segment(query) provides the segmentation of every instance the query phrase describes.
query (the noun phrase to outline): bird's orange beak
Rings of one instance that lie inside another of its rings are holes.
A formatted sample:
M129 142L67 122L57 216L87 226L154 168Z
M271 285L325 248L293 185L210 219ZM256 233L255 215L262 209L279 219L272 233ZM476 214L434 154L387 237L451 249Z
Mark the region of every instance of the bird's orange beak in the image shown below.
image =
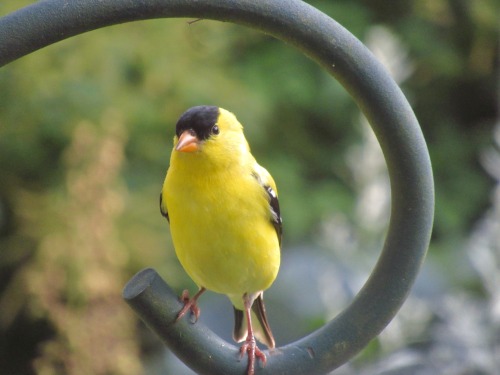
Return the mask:
M193 152L198 150L199 148L200 142L193 131L188 129L189 130L186 130L180 135L179 140L175 148L176 151L185 152Z

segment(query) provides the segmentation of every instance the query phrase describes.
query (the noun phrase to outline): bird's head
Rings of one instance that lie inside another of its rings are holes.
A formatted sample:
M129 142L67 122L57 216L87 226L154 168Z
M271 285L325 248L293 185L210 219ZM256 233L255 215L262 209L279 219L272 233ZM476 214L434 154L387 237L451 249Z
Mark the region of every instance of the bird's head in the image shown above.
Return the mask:
M231 112L215 106L197 106L189 109L180 117L176 125L176 135L174 139L174 152L204 155L213 159L219 157L229 158L236 153L243 152L248 149L248 145L244 137L242 126Z

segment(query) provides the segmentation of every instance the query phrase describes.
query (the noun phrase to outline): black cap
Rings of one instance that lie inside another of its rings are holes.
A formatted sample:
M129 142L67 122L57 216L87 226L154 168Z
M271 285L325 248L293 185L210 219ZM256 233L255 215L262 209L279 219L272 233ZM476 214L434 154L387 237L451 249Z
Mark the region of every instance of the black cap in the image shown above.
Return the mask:
M219 108L215 106L196 106L189 109L181 115L176 125L176 134L178 137L186 130L190 129L194 131L199 140L205 140L210 136L212 128L216 124L219 114Z

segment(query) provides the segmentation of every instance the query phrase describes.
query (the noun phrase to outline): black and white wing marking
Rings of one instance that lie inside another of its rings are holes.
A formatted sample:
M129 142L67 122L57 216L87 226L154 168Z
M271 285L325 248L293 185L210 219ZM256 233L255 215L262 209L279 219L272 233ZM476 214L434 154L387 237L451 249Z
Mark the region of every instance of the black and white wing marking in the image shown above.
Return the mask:
M252 173L252 175L266 191L269 201L269 206L271 214L271 221L276 231L278 238L280 247L281 246L282 236L282 221L277 193L274 187L275 185L274 181L271 176L266 169L257 164L256 164Z
M161 192L160 194L159 201L160 207L160 211L163 217L164 216L167 220L169 223L169 217L168 212L166 206L164 206L163 201L163 197Z
M269 185L265 185L264 188L265 188L270 199L270 205L272 218L271 220L274 227L278 236L279 244L281 247L282 235L282 220L280 212L279 201L276 193L274 189Z

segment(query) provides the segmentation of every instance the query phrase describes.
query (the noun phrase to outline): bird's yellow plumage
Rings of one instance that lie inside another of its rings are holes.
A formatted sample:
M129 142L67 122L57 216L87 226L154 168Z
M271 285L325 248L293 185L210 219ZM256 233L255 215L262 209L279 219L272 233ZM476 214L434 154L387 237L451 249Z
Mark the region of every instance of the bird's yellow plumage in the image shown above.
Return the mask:
M207 106L193 107L182 115L177 124L170 164L161 194L161 211L169 220L171 233L176 253L182 265L188 274L200 288L226 294L235 307L236 317L235 335L237 340L248 339L242 350L249 352L249 373L253 373L253 361L256 355L265 361L265 356L255 345L250 323L248 334L241 335L243 310L249 319L252 305L264 330L264 340L268 346L274 347L274 341L266 319L262 296L262 292L270 286L277 275L280 263L281 222L276 186L270 174L256 162L251 153L241 125L233 114L221 108ZM195 302L185 300L188 305Z

